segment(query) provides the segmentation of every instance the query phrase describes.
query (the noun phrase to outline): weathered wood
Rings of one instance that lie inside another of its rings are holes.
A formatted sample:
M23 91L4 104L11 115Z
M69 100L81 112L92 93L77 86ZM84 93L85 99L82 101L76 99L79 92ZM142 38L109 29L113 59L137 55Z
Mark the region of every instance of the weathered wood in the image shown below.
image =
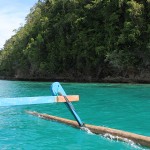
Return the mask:
M109 134L115 137L113 139L119 140L121 141L125 141L126 143L126 139L130 140L137 144L140 144L142 146L150 147L150 137L136 134L120 130L104 127L100 126L96 126L87 124L85 124L85 127L89 129L92 132L96 134L100 134L102 135ZM80 128L80 127L76 121L71 120L58 117L46 114L42 114L37 112L27 111L25 111L29 114L40 117L47 120L51 120L63 123L69 125L70 125L76 128Z
M66 96L70 102L77 101L79 101L79 95L70 95ZM65 98L63 97L65 96L57 96L57 102L66 102Z

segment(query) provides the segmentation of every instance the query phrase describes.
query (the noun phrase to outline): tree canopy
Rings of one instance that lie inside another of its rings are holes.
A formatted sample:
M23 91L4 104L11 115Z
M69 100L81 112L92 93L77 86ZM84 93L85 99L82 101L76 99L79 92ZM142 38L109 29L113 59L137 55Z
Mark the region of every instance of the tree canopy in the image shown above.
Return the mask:
M106 77L115 77L119 76L126 77L139 75L143 72L149 72L150 68L150 0L112 0L114 1L106 0L39 0L31 10L26 19L25 25L16 30L16 34L6 41L4 47L0 52L0 76L19 78L43 78L53 79L62 78L66 79L68 78L76 80L76 79L95 80L97 81Z

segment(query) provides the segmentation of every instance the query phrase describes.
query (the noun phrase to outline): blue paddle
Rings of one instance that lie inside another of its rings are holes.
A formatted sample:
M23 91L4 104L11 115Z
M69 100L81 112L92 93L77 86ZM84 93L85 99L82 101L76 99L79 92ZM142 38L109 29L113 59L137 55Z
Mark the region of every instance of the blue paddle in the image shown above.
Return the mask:
M58 96L59 95L63 96L66 101L66 103L69 109L78 123L80 125L78 126L82 126L80 127L84 126L84 123L83 123L78 115L75 110L72 104L68 99L66 94L64 90L60 84L59 82L54 82L51 86L51 88L50 88L53 95L54 96Z

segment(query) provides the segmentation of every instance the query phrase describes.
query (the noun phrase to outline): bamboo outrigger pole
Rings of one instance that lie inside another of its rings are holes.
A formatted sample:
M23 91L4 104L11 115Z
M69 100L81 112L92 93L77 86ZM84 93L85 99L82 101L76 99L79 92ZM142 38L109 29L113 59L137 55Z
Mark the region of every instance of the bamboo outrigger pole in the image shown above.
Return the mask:
M104 135L107 134L109 134L115 137L112 139L114 139L122 141L127 142L127 139L132 141L136 144L140 144L141 146L150 147L150 137L136 134L124 131L111 128L104 127L100 126L96 126L87 124L84 124L84 127L88 128L92 133ZM54 116L51 115L38 113L39 112L26 111L27 113L32 115L37 116L44 119L49 120L55 121L72 126L76 128L81 128L77 122L72 120L67 119Z
M40 104L58 103L64 102L62 103L66 102L66 101L63 96L39 96L37 97L24 97L8 98L0 98L0 107L3 106L10 106L25 105ZM69 95L66 97L70 100L69 101L73 102L75 101L79 101L79 95Z

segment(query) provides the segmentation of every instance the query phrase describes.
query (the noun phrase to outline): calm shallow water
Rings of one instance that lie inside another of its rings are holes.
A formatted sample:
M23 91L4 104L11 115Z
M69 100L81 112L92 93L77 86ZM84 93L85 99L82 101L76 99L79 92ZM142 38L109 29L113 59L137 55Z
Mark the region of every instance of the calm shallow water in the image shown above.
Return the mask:
M145 149L128 143L114 141L103 137L99 135L90 134L84 131L73 128L69 126L58 123L45 120L26 114L24 110L31 110L58 116L66 118L73 119L72 115L70 113L64 104L60 103L54 104L31 105L25 106L1 107L0 110L0 149L5 150L47 150L47 149L58 150L62 149L65 150L99 150L97 149L106 150L122 150ZM61 83L65 90L69 94L80 94L80 101L76 103L73 103L79 115L84 122L90 124L104 126L128 131L143 135L150 136L150 85L128 84L92 84L70 83ZM5 97L14 97L37 96L44 96L51 95L49 90L50 82L33 82L11 81L6 81L0 80L0 98Z

